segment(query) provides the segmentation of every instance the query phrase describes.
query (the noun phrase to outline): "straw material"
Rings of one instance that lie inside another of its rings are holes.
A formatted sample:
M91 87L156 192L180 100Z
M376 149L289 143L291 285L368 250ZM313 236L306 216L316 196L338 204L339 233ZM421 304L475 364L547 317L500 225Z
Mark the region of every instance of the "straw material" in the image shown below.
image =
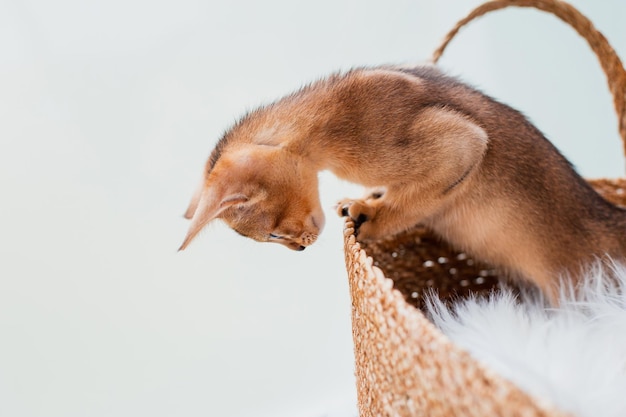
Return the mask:
M406 302L403 294L393 288L394 282L387 278L355 240L353 224L348 220L345 230L345 253L352 299L352 317L355 354L357 387L360 416L427 416L432 417L457 416L480 417L491 416L530 417L567 416L530 397L515 386L484 367L455 345L445 336L417 309ZM404 238L421 238L419 233L405 233ZM413 261L419 264L420 258L416 257Z
M496 270L464 253L457 251L421 226L381 241L362 243L355 241L353 222L347 220L344 231L344 245L352 302L352 316L359 412L362 417L377 416L465 416L474 417L495 416L554 417L567 415L530 396L508 381L481 365L441 333L421 312L422 295L430 288L435 288L442 299L449 301L473 293L490 292L499 282ZM606 74L618 116L620 134L626 145L626 74L619 59L604 37L572 6L560 0L497 0L483 4L455 26L435 53L433 61L437 61L447 45L463 25L487 12L509 6L533 7L553 13L572 26L587 40L599 59ZM626 178L590 180L591 185L610 202L626 207Z

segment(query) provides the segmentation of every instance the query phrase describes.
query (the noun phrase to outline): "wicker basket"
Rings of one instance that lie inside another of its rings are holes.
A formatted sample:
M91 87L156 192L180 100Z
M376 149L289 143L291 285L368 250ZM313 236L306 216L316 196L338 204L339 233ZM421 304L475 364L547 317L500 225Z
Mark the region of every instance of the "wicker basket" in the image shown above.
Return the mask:
M442 299L465 296L470 293L490 291L498 284L497 271L478 260L456 251L423 228L418 228L382 241L362 243L356 241L353 224L347 220L344 233L345 254L352 300L352 316L359 412L361 416L527 416L565 416L562 412L529 396L514 385L480 364L441 333L420 311L422 294L426 288L437 288ZM598 57L607 76L619 121L619 131L626 147L626 74L618 57L606 40L583 15L567 3L556 0L498 0L484 3L457 24L434 55L435 63L449 42L464 24L490 11L510 6L533 7L552 13L569 24L586 39ZM605 198L626 207L626 179L601 179L589 181Z

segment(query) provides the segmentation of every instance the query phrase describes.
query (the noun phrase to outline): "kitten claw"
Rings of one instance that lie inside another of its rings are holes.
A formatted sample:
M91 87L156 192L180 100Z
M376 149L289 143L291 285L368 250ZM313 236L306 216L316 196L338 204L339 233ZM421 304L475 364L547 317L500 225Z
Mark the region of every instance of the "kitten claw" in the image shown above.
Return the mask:
M348 217L353 221L355 230L357 234L362 224L371 219L374 211L373 208L363 201L361 200L351 200L347 199L342 201L336 206L338 214L342 217Z

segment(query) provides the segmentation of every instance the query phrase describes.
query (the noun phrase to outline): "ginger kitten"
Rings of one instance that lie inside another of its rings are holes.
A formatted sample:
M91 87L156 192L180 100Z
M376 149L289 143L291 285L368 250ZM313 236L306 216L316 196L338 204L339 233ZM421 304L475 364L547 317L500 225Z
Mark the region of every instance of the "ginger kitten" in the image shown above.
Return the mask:
M459 248L504 270L512 277L533 282L555 302L557 277L566 273L575 278L587 262L610 257L617 259L626 256L626 211L605 201L574 170L570 164L544 136L517 111L430 67L380 67L357 69L323 79L245 116L221 138L206 164L203 179L184 217L193 220L181 249L185 249L203 227L218 217L240 234L262 242L276 242L299 251L315 242L325 223L319 200L317 172L328 169L341 178L373 189L365 198L342 200L337 212L356 220L359 240L377 239L403 231L421 222Z

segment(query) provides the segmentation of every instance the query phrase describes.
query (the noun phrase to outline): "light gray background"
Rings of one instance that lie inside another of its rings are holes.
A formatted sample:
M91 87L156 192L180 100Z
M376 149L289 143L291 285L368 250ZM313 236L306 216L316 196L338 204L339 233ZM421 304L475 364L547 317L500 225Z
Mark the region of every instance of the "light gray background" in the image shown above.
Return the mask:
M158 1L0 0L0 416L352 416L355 409L349 298L341 244L341 224L330 208L341 196L358 196L361 190L322 174L321 189L328 224L318 243L303 253L245 240L218 223L210 226L184 253L176 253L188 225L181 217L210 150L223 131L247 109L272 100L326 73L355 66L424 61L453 23L479 2L376 1ZM461 33L441 63L444 68L526 113L566 154L585 176L619 176L625 172L615 119L603 74L587 46L573 31L552 17L527 10L510 10L488 16ZM574 2L598 25L621 55L626 58L626 5L622 0Z

